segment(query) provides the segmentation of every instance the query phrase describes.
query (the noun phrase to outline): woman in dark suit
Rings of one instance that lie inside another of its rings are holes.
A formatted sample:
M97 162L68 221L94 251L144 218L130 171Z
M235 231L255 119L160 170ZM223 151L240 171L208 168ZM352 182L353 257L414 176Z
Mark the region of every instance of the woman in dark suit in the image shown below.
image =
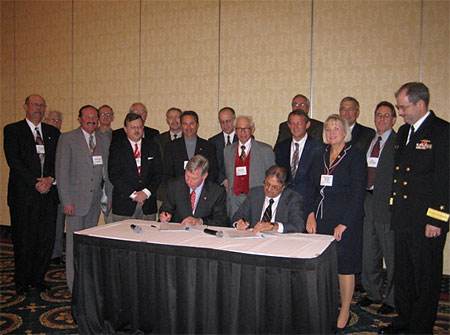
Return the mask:
M307 220L307 231L312 234L316 233L333 235L337 241L339 283L341 300L341 307L337 322L337 329L342 331L348 324L350 319L350 307L355 285L355 274L361 272L362 248L362 231L364 212L363 207L367 175L367 169L365 157L365 153L357 147L345 145L351 140L351 133L347 121L338 115L334 114L328 117L324 124L323 133L323 141L327 145L321 157L316 161L312 170L314 182L316 188L314 212L309 213Z

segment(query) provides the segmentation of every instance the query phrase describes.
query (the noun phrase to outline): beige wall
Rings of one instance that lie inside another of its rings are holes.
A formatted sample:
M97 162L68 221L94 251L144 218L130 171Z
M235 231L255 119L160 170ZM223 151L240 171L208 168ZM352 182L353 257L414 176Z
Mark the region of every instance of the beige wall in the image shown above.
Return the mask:
M111 1L85 0L63 1L14 1L2 0L0 4L1 26L1 90L0 127L25 117L22 107L25 96L35 92L43 95L49 107L60 109L64 114L63 131L77 127L77 110L84 104L100 105L106 103L114 108L116 116L113 126L119 128L131 102L143 101L150 111L147 123L163 132L166 128L164 113L171 106L198 111L200 118L200 137L210 137L218 131L216 115L218 108L229 104L239 113L253 115L256 122L256 138L271 144L275 142L278 123L286 119L292 96L300 92L312 97L312 115L322 121L328 114L337 112L340 99L347 95L355 96L361 103L360 123L372 126L372 110L379 100L394 100L393 93L403 82L423 80L432 92L431 106L439 115L449 120L450 101L449 44L449 2L433 0L366 1L298 0L235 1L229 0ZM3 153L0 158L0 223L8 225L9 219L6 201L8 168ZM450 274L450 264L445 271Z

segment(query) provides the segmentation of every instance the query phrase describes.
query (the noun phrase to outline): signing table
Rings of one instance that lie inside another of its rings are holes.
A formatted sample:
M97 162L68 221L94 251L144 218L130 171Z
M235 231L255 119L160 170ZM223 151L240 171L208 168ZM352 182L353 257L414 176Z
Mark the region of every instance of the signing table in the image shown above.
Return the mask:
M220 238L206 234L202 230L179 231L159 231L155 222L127 220L79 231L74 236L74 253L75 275L73 294L73 313L77 321L80 334L140 333L145 334L180 333L184 334L291 333L331 333L337 319L338 295L336 244L332 236L300 234L268 234L264 237L239 239L228 237L227 232L233 228L209 227L224 231L224 237ZM143 229L138 233L130 228L131 223Z

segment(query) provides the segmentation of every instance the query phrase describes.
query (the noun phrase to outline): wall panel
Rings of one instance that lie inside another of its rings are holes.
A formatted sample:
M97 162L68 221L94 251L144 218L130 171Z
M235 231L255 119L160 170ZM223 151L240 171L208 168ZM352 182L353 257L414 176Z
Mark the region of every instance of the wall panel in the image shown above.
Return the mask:
M73 9L74 23L73 32L74 36L73 93L74 106L73 110L74 120L74 127L79 126L76 118L79 108L84 105L91 104L98 107L103 104L109 104L115 111L115 120L112 128L118 128L123 126L123 120L131 104L138 100L139 74L139 1L95 1L75 0Z
M329 114L338 113L339 103L344 96L352 96L359 100L361 107L360 123L373 127L373 109L380 100L387 100L394 103L394 93L403 82L419 80L420 48L420 1L340 1L316 0L314 14L314 94L315 98L314 109L319 119L324 120Z
M253 115L256 123L255 138L273 145L276 139L278 128L278 123L285 120L291 109L291 99L298 93L302 93L309 97L310 89L310 47L311 5L310 1L239 1L223 0L221 11L221 61L220 84L220 107L227 106L233 107L238 114L244 114Z
M184 110L195 110L199 115L200 121L199 136L206 138L215 132L217 101L218 53L219 1L146 1L142 2L142 56L141 60L142 82L141 95L150 113L147 123L164 131L168 129L165 120L165 113L168 108L175 106Z

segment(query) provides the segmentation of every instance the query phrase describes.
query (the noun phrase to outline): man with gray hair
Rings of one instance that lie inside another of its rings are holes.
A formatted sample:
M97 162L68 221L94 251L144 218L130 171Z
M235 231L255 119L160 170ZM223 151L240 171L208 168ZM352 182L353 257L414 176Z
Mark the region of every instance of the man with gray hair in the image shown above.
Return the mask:
M228 216L231 218L245 200L250 189L254 187L263 185L266 170L276 163L274 153L270 145L255 140L253 137L255 130L255 125L251 116L240 115L236 117L234 125L239 141L227 146L224 150L224 163L228 186L227 197L227 208Z
M179 177L169 182L167 196L161 207L159 217L161 222L165 223L170 221L184 224L194 226L202 225L227 226L226 205L226 197L225 190L214 182L207 180L209 165L208 159L201 155L194 155L188 162L185 169L184 177Z

